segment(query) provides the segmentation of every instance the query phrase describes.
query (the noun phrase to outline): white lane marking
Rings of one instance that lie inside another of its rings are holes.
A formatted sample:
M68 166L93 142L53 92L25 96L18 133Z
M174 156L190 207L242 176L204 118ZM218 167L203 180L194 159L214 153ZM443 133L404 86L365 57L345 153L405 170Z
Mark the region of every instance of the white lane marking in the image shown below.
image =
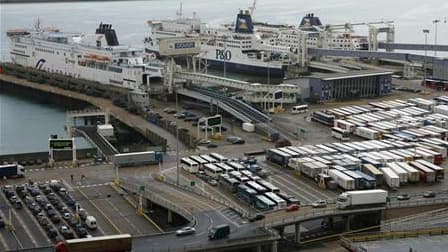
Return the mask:
M73 187L69 184L67 182L65 179L62 179L62 182L66 188L70 191L74 191Z

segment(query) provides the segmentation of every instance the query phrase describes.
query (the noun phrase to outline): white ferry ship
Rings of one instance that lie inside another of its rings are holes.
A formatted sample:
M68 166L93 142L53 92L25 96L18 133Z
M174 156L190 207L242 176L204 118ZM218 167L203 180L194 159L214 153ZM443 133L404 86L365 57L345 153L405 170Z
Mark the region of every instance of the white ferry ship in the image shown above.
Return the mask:
M254 30L250 11L240 11L237 16L235 26L228 27L211 28L204 24L194 14L193 18L184 18L180 10L177 20L147 21L150 31L148 37L145 38L145 45L147 52L152 52L159 56L159 41L164 38L181 37L199 37L201 42L201 51L200 58L204 60L208 66L220 68L226 71L268 75L273 77L284 76L285 65L289 64L288 54L272 50L273 45L265 45L263 40ZM283 51L288 51L288 48L282 48Z
M120 45L115 31L110 24L100 24L96 30L95 34L77 34L63 33L56 29L42 29L38 22L34 30L11 30L6 33L11 40L10 53L12 62L19 65L36 68L40 70L99 82L103 84L116 86L138 91L146 91L150 82L150 78L161 78L163 67L161 63L153 59L141 49L132 48L124 45Z
M297 53L299 48L305 44L307 48L319 48L345 50L368 50L368 37L366 36L357 35L347 27L341 31L331 30L332 25L323 25L319 17L314 15L312 12L304 16L298 26L276 25L272 25L264 23L256 23L255 27L258 33L270 34L270 39L265 42L267 43L283 47L291 48L291 51Z

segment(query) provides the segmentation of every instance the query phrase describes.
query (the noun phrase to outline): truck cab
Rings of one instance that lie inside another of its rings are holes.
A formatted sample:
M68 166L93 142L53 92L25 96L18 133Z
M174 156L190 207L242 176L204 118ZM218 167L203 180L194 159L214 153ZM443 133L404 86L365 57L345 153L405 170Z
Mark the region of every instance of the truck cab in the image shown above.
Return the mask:
M348 193L342 193L337 197L336 204L337 208L340 209L344 209L350 206L349 198L347 194Z

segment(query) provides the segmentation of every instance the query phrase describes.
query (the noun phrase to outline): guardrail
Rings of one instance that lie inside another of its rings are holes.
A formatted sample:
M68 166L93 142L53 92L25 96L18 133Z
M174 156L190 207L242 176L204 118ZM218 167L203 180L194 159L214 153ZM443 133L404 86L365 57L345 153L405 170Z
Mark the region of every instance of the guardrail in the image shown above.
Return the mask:
M430 199L415 200L407 201L394 201L389 203L386 207L387 208L401 208L406 207L425 206L432 205L443 204L448 203L448 198L434 198Z
M180 207L175 203L158 196L147 189L151 187L146 184L144 190L143 194L144 198L145 198L168 209L173 211L187 219L192 225L196 224L196 219L193 214L184 208ZM120 187L125 190L137 193L140 191L140 187L134 184L130 183L125 180L121 179L121 182Z
M384 210L386 208L382 207L377 207L379 208L370 208L351 210L347 210L329 209L312 211L307 213L302 214L287 218L281 219L280 221L270 222L266 222L266 226L270 227L283 226L287 226L296 223L311 219L314 219L322 217L337 215L350 215L352 214L365 212L376 211Z
M420 235L441 235L448 234L448 227L440 227L438 228L421 229L410 231L392 231L379 233L369 234L355 235L351 235L340 237L349 243L359 242L372 241L384 239L405 238L412 237L416 237Z
M161 182L163 182L171 186L175 187L179 189L193 193L197 195L213 201L220 204L232 209L240 214L241 216L246 218L249 217L249 212L240 207L236 206L228 201L224 200L223 199L218 197L214 197L214 196L204 192L201 190L195 190L197 189L190 187L192 186L180 185L178 187L174 181L170 181L170 179L164 178L166 179Z

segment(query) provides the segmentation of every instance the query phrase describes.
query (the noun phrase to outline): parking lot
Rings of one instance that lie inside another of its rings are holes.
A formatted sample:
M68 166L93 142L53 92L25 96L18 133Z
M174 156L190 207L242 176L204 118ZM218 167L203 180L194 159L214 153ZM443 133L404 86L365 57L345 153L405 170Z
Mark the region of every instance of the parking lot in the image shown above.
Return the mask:
M126 233L135 235L156 233L160 231L144 218L136 214L135 208L107 183L93 186L86 185L77 187L60 180L52 180L45 182L33 182L11 185L4 185L0 194L0 251L7 251L21 249L28 249L51 246L59 240Z

